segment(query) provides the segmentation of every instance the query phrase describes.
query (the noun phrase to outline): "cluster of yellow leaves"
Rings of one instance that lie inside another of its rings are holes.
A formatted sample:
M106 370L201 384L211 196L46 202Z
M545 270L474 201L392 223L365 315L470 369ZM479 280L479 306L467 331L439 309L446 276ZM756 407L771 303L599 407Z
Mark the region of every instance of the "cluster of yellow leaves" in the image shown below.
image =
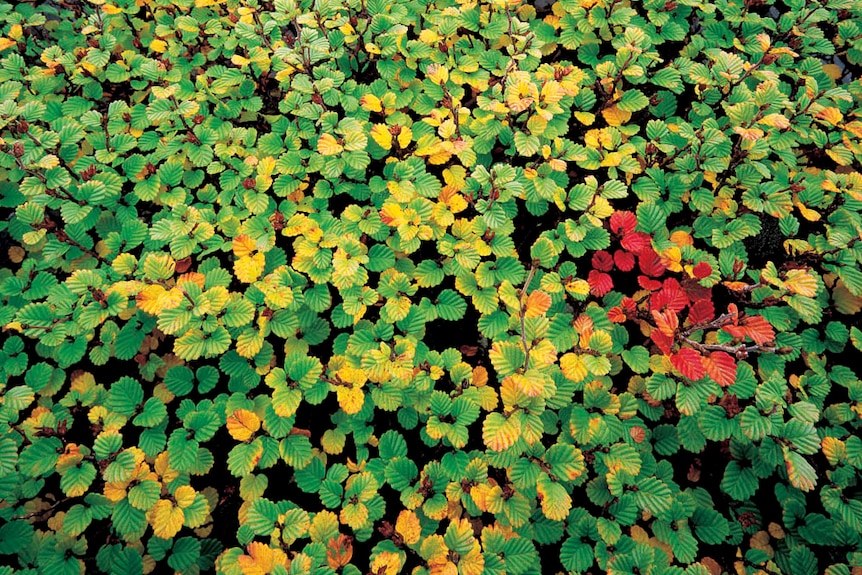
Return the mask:
M375 124L370 131L371 138L381 147L386 150L391 150L393 141L397 143L399 148L403 149L407 147L412 140L412 131L410 127L396 125L392 126L388 126L385 124Z
M251 283L257 280L261 275L265 267L265 258L264 254L258 251L255 242L248 235L240 234L233 239L232 247L234 255L238 258L234 263L234 273L238 280L244 283Z
M240 555L238 558L238 563L242 571L243 575L266 575L272 572L277 565L286 568L290 566L290 560L286 554L282 549L275 549L266 544L259 542L252 542L246 548L247 554Z

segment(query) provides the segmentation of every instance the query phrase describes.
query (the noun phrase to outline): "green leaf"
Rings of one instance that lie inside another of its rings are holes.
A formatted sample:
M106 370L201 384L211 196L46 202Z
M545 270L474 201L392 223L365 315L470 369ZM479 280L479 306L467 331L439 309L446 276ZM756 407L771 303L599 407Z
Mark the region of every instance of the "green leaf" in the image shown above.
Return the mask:
M129 417L133 415L143 400L144 395L143 390L139 382L129 376L124 376L110 386L107 407L125 417Z
M53 470L59 456L63 449L62 443L59 438L53 437L48 438L41 438L34 440L32 444L24 449L21 453L18 462L18 469L24 476L31 477L38 477L47 474Z
M156 481L148 479L140 482L140 483L131 487L128 493L128 501L132 507L141 510L146 511L156 504L160 498L161 494L161 485Z
M584 572L591 568L595 560L592 546L584 542L578 537L570 536L562 545L560 549L560 560L563 567L570 572Z
M743 467L736 461L731 461L727 466L721 484L722 490L736 500L743 501L753 496L759 486L759 482L753 471L750 467Z
M285 512L283 522L284 528L282 532L282 540L289 545L298 539L306 536L310 525L309 515L305 510L298 509L291 509Z
M196 565L201 555L201 540L195 537L182 537L175 541L167 562L169 566L176 571L182 571Z
M251 443L242 443L233 447L228 454L228 469L235 477L243 477L251 473L263 452L263 448L258 439Z
M451 289L446 289L441 292L437 299L436 306L436 310L441 318L448 321L456 321L462 319L467 309L467 303L461 296Z
M639 90L633 89L629 89L623 93L622 97L616 106L621 110L627 112L635 112L648 107L650 103L648 98Z
M67 511L63 521L63 532L72 537L76 537L85 532L93 519L91 510L83 505L75 504Z

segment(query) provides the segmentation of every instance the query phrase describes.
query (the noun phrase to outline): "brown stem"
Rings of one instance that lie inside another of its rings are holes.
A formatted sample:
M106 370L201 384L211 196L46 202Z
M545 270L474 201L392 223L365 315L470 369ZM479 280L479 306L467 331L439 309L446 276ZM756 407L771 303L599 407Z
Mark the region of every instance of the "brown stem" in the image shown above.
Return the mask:
M527 342L526 334L525 317L526 309L523 301L522 301L538 267L534 261L531 265L530 271L519 294L519 315L521 332L520 334L525 353L525 358L523 367L523 371L526 372L529 366L530 352L530 348Z

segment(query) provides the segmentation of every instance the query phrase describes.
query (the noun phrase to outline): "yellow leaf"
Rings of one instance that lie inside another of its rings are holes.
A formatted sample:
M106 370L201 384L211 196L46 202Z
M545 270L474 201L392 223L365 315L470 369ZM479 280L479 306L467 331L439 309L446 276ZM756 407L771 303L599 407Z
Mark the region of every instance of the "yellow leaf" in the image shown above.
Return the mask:
M260 427L261 423L259 418L254 412L244 409L239 409L234 411L231 415L227 417L226 426L230 435L238 441L248 441Z
M258 174L264 176L271 176L275 170L276 166L276 161L272 156L267 156L259 161L257 168Z
M20 40L23 35L23 28L21 24L15 24L10 27L9 35L12 39L16 40Z
M497 426L489 426L489 418L497 414L500 418L505 417L493 412L485 422L485 427L483 430L483 441L488 448L494 451L503 451L514 445L520 435L520 430L516 422L506 418Z
M398 144L400 148L405 148L409 145L412 140L412 130L408 127L402 127L397 137Z
M790 128L790 122L784 115L776 113L765 115L758 123L770 126L775 127L782 130Z
M287 556L283 550L270 548L270 546L260 542L253 542L248 545L247 550L248 554L240 555L237 560L243 575L267 575L278 565L286 568L290 564Z
M154 39L150 44L149 48L153 51L158 53L162 53L166 51L167 47L167 43L165 41L158 39Z
M16 41L8 38L2 37L4 38L0 38L0 51L3 51L9 48L17 45Z
M182 527L185 519L183 512L180 508L174 506L172 502L168 500L159 500L147 513L147 520L153 528L153 534L157 537L163 539L170 539L176 535Z
M819 212L810 209L799 201L797 201L795 205L799 210L802 216L808 221L819 221L821 216Z
M105 4L102 8L103 12L110 15L114 15L123 12L121 11L123 10L116 6Z
M177 488L173 495L179 508L183 509L191 506L194 502L197 494L193 487L186 485Z
M183 293L177 288L172 288L168 290L157 284L151 284L144 287L136 296L136 303L138 308L151 315L157 315L167 309L173 309L179 306L183 299Z
M330 156L341 153L344 148L332 134L322 134L318 140L317 147L318 152L324 156Z
M364 109L368 111L377 112L381 112L383 108L381 100L374 94L366 94L360 98L360 106Z
M572 353L567 353L560 358L560 366L564 376L568 379L576 383L585 380L588 374L588 371L579 355Z
M536 373L535 370L528 370L528 374L514 374L510 376L516 387L525 395L529 397L537 397L541 395L545 388L545 382L540 373Z
M397 533L400 534L406 544L412 545L418 542L421 536L421 526L418 518L415 512L406 509L401 511L397 519L395 528Z
M663 265L671 271L677 272L682 271L681 260L682 260L681 249L677 246L672 246L664 251L659 258L662 265Z
M442 39L442 37L434 31L426 28L422 30L419 36L419 41L426 44L430 45L436 43Z
M589 294L590 288L589 284L586 280L582 279L574 279L566 284L565 287L566 291L576 296L586 296Z
M843 120L843 115L840 110L836 107L826 107L815 115L816 117L823 120L832 125L837 125Z
M355 530L361 528L366 522L368 518L368 509L365 504L360 502L355 504L346 504L341 510L339 514L340 521Z
M588 126L592 125L595 121L595 114L588 112L576 111L574 114L575 118L582 124Z
M365 395L361 388L355 387L338 387L336 393L339 404L345 413L352 415L358 413L362 408L365 399Z
M403 566L402 557L400 553L389 551L382 551L377 554L371 562L370 567L370 572L379 575L397 575Z
M631 112L620 110L616 104L602 110L602 115L609 126L620 126L627 122L631 119Z
M248 256L256 250L255 242L246 234L240 234L235 237L232 242L232 249L235 256L240 258Z
M430 79L434 84L441 85L447 81L449 76L447 67L437 64L430 64L426 70L426 77Z
M808 270L800 269L792 269L787 272L784 282L786 288L795 293L807 297L815 297L818 290L818 285L815 277Z
M553 158L548 161L548 163L552 170L559 172L565 172L567 169L567 164L565 161L555 158Z
M393 137L387 126L383 124L375 124L370 131L371 138L382 148L386 150L391 149Z
M380 220L385 224L393 227L397 227L407 223L403 210L399 204L391 203L386 203L380 210Z
M265 257L263 253L258 253L253 256L246 256L241 258L234 262L234 273L238 280L244 283L250 283L255 281L259 278L263 271L265 266Z
M830 465L834 466L846 458L846 447L844 442L836 438L829 436L825 436L822 441L822 450Z

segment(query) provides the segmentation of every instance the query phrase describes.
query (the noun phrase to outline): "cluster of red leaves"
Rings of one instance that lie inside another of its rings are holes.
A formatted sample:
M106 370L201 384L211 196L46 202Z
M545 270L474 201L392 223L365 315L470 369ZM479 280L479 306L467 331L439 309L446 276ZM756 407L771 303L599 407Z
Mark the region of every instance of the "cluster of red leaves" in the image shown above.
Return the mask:
M749 339L757 345L768 344L775 336L772 326L761 316L740 316L735 304L728 307L729 320L717 324L711 288L703 288L697 280L710 274L712 270L708 263L698 264L693 271L694 278L686 276L680 281L675 278L664 277L668 271L650 244L648 235L634 231L636 222L631 212L617 212L611 218L611 230L619 237L621 249L612 254L606 251L597 252L593 258L594 270L590 272L590 287L611 290L612 280L607 273L615 268L624 271L632 270L636 262L641 273L637 279L639 287L650 293L636 300L628 296L608 312L609 319L617 324L631 320L647 323L650 340L661 353L669 357L672 364L685 377L695 382L707 376L723 387L733 384L736 374L736 357L726 351L696 349L685 343L688 335L703 329L721 328L740 342Z
M598 297L604 296L613 289L613 280L609 273L615 269L625 272L632 271L637 263L642 273L659 276L664 270L663 265L660 270L655 268L658 259L651 246L651 236L643 232L634 231L637 225L637 219L635 214L629 211L618 211L611 215L609 223L611 232L618 241L620 247L612 253L605 250L601 250L594 253L592 259L592 268L587 277L591 294Z

